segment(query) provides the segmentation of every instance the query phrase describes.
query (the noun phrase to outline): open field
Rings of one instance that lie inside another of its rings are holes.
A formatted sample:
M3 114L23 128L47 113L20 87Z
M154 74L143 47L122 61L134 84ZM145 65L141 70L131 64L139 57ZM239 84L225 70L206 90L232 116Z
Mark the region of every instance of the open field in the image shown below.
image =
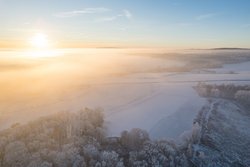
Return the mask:
M88 51L69 52L63 56L51 57L39 59L15 59L15 62L9 60L17 55L7 56L3 54L18 54L10 52L1 52L1 58L5 64L0 66L1 70L1 78L0 82L1 86L0 117L0 128L3 129L8 127L15 123L24 123L38 117L60 111L76 111L84 107L95 108L102 108L104 112L106 125L110 136L119 136L121 131L125 130L129 130L136 127L147 130L153 138L176 138L185 131L192 127L192 121L197 113L202 107L206 103L206 99L200 97L193 88L198 82L250 84L250 63L245 61L250 60L249 51L201 51L182 53L170 54L155 54L147 55L131 52L126 54L126 50L117 52L104 50L103 55L101 50L96 52L90 50ZM106 57L98 61L98 56ZM209 63L205 63L209 59Z

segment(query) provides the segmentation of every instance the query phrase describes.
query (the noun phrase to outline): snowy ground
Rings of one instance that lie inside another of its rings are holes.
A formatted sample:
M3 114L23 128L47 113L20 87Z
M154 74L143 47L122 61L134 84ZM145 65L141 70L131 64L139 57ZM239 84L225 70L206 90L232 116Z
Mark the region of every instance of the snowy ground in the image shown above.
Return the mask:
M179 73L173 74L165 73L133 75L131 81L137 81L133 83L144 86L138 86L137 90L143 89L144 96L138 98L139 94L132 90L134 98L131 102L126 103L109 111L106 118L111 135L118 135L121 130L130 129L134 127L139 127L148 130L150 133L151 137L156 138L168 137L175 138L179 136L184 131L191 128L193 119L197 113L206 102L203 98L199 97L192 87L199 82L223 83L246 84L250 84L250 62L244 62L246 63L226 65L221 69L201 70L199 72ZM124 85L126 92L130 91L128 85ZM118 83L123 83L128 80L123 78L125 80ZM211 73L207 71L213 71Z
M250 83L250 62L244 62L246 63L226 65L220 69L209 69L195 70L191 72L168 73L166 72L156 73L148 72L132 73L128 75L106 77L106 78L100 81L91 81L69 90L65 90L64 96L58 96L48 97L46 101L33 99L26 103L19 102L14 105L4 105L0 106L2 110L11 111L5 114L0 127L2 129L7 127L16 122L30 121L36 117L63 110L75 111L84 107L97 108L99 107L104 109L105 119L106 125L110 136L117 136L124 130L129 130L132 128L139 128L147 130L152 138L176 138L186 130L191 129L193 120L197 113L207 101L203 98L199 97L193 88L198 82L225 83L232 83L243 84ZM143 62L149 65L150 61ZM159 65L164 66L164 62ZM17 117L15 113L19 113Z

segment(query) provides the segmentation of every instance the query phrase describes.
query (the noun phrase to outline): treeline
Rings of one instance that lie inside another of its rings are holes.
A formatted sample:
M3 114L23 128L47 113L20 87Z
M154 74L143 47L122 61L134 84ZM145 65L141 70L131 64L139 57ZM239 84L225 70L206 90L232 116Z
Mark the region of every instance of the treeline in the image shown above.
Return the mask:
M249 108L250 106L250 85L243 85L225 84L218 85L216 84L208 84L200 82L195 88L200 96L207 97L221 98L225 99L234 100L236 101L247 108Z
M187 62L185 66L186 71L189 71L197 69L221 68L223 65L228 64L233 64L245 62L250 60L250 51L236 50L227 51L223 50L216 50L218 51L212 50L206 50L208 51L193 53L189 53L173 55L171 56L175 59Z
M24 125L15 124L10 128L0 132L0 167L120 167L127 166L132 167L172 166L189 166L188 158L191 144L197 142L200 127L196 124L190 132L186 132L182 137L183 141L179 146L175 142L166 140L154 141L150 140L148 133L143 130L134 128L130 131L123 131L120 137L107 137L105 128L103 126L103 115L101 110L92 110L87 108L78 112L60 112L54 115L41 118L37 120Z

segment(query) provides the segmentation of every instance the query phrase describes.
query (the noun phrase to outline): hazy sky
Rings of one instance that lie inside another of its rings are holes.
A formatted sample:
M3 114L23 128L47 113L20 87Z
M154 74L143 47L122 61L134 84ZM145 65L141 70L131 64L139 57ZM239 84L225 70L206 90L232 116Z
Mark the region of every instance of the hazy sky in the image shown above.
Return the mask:
M35 32L42 32L47 34L49 39L59 45L70 46L113 46L154 47L185 48L231 47L250 47L250 0L0 0L0 45L6 45L13 44L17 45L25 43Z

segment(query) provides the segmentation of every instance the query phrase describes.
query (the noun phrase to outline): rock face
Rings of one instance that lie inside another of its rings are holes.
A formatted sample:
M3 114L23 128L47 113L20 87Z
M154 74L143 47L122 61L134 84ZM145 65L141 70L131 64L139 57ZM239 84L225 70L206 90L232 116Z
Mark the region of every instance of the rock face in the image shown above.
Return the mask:
M250 166L250 116L246 110L241 106L233 101L220 99L209 99L209 104L203 107L203 108L199 113L196 120L201 126L201 133L200 138L197 143L193 143L190 155L190 163L196 166L224 166L222 167L231 166Z

